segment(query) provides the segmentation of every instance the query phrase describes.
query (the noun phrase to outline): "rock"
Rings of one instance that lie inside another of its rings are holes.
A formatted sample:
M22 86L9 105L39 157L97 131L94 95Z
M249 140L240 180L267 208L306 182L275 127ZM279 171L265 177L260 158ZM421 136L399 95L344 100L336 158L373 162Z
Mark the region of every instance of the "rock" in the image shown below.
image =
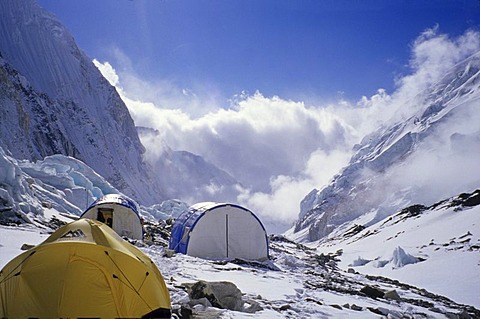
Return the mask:
M245 308L244 308L243 312L250 313L255 313L255 312L264 310L262 306L257 302L252 300L249 300L248 302L249 306Z
M386 292L383 297L386 299L400 301L401 299L399 295L396 290L390 290Z
M357 272L352 268L348 268L347 273L355 274Z
M373 313L383 316L388 314L388 310L385 312L384 312L379 308L367 307L368 310Z
M193 309L192 319L217 319L222 318L222 314L226 311L213 308L206 308L204 309ZM201 307L200 304L199 307Z
M22 251L31 249L32 248L36 246L34 245L24 243L21 247L20 249L22 250Z
M243 308L244 301L243 301L241 292L236 285L230 282L213 282L199 281L192 286L190 291L189 296L191 300L206 298L210 302L212 306L223 309L227 309L237 311L241 311Z
M50 209L52 208L52 204L49 202L44 202L46 201L42 202L41 203L42 207Z
M384 296L384 292L377 288L370 286L366 285L359 291L365 294L367 296L376 299L376 298L380 298Z
M312 298L307 297L305 300L305 301L312 302L313 302L319 305L323 305L324 304L320 301Z
M468 319L472 317L470 315L464 308L461 313L458 314L459 318L462 319Z
M473 317L465 310L464 310L460 313L455 313L449 312L445 313L446 318L451 319L469 319Z
M431 311L433 312L440 313L442 313L442 310L437 307L433 307L433 306L427 309Z
M350 308L351 309L357 311L362 311L363 309L363 308L354 304L352 304Z
M191 299L189 303L190 306L193 307L196 305L201 305L205 307L211 307L212 305L208 299L204 297L203 298L197 299Z
M175 255L175 251L170 249L165 249L164 256L168 258L170 258L174 256Z
M172 307L172 313L174 316L173 315L174 319L176 315L177 318L185 319L189 319L193 318L193 313L192 309L187 306L182 306L184 305L177 307Z
M281 311L289 310L291 307L289 304L285 304L279 307L280 312Z

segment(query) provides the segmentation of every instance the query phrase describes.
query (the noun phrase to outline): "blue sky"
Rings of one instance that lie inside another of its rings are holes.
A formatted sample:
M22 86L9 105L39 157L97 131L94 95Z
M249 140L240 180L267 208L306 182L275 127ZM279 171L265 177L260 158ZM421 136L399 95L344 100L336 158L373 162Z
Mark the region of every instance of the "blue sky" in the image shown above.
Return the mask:
M179 87L195 91L213 86L225 100L245 90L251 94L258 90L267 97L276 95L289 99L306 99L310 97L358 99L363 95L370 96L380 87L392 92L395 86L394 79L409 72L408 63L412 41L426 29L438 25L441 32L457 37L469 28L479 29L480 25L480 2L473 0L418 0L380 1L367 0L357 1L330 0L314 1L256 0L214 1L192 0L98 0L38 0L41 6L58 16L72 33L79 46L92 58L102 61L108 61L117 69L125 68L113 52L121 52L131 63L130 67L145 81L167 80Z

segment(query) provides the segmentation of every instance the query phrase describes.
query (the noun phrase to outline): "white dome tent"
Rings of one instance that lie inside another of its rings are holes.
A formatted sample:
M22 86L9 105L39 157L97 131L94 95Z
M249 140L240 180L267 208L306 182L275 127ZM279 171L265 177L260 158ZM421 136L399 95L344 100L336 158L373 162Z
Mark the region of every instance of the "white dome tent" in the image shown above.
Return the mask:
M268 238L264 227L260 220L248 209L235 204L206 202L193 205L176 219L172 231L169 248L183 254L208 259L239 259L261 261L268 260Z
M123 195L117 194L108 194L94 201L80 217L101 221L109 226L118 234L125 237L142 240L143 238L143 227L142 222L137 205L134 201Z

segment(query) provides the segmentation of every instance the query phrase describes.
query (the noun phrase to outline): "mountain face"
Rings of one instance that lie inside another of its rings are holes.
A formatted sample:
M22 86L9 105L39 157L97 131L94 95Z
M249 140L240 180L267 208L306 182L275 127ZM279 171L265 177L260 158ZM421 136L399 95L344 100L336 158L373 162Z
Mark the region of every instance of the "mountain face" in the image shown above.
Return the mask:
M142 155L145 150L140 141L133 121L125 105L116 91L101 74L91 61L76 45L72 37L56 18L41 8L32 0L21 1L7 0L0 2L0 120L2 124L0 131L0 146L14 158L35 161L54 154L61 154L74 157L84 162L102 175L119 190L139 201L148 204L159 201L164 195L155 179L150 179L151 172L143 160Z
M480 128L478 120L478 108L480 104L480 53L477 53L454 67L442 80L411 102L418 104L411 107L417 109L404 120L397 121L389 127L383 127L363 139L360 145L356 145L356 153L345 168L322 190L313 190L301 201L301 212L293 230L297 238L307 241L315 241L325 237L341 224L355 219L370 212L371 218L366 224L371 224L412 203L433 202L443 197L451 196L457 192L470 191L478 187L479 180L466 171L469 166L461 167L466 163L473 163L480 153ZM447 176L443 180L438 177L443 175ZM442 183L447 183L444 191ZM430 171L430 175L422 173Z
M155 155L151 155L151 150L147 150L145 157L146 161L152 166L154 171L162 177L159 181L161 186L165 191L169 198L180 198L187 202L193 203L203 201L218 201L220 197L222 201L231 201L235 202L240 190L242 187L234 177L225 171L208 162L202 157L191 152L174 150L169 147L161 138L158 131L150 128L140 127L136 127L141 140L145 141L146 145L156 145Z

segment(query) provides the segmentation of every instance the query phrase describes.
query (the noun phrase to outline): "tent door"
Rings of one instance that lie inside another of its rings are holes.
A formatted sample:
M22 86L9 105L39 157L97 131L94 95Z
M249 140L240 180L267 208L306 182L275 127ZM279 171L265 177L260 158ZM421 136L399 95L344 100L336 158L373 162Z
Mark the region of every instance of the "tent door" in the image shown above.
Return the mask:
M108 226L112 228L113 222L113 209L109 208L99 208L97 212L97 220L107 224Z

